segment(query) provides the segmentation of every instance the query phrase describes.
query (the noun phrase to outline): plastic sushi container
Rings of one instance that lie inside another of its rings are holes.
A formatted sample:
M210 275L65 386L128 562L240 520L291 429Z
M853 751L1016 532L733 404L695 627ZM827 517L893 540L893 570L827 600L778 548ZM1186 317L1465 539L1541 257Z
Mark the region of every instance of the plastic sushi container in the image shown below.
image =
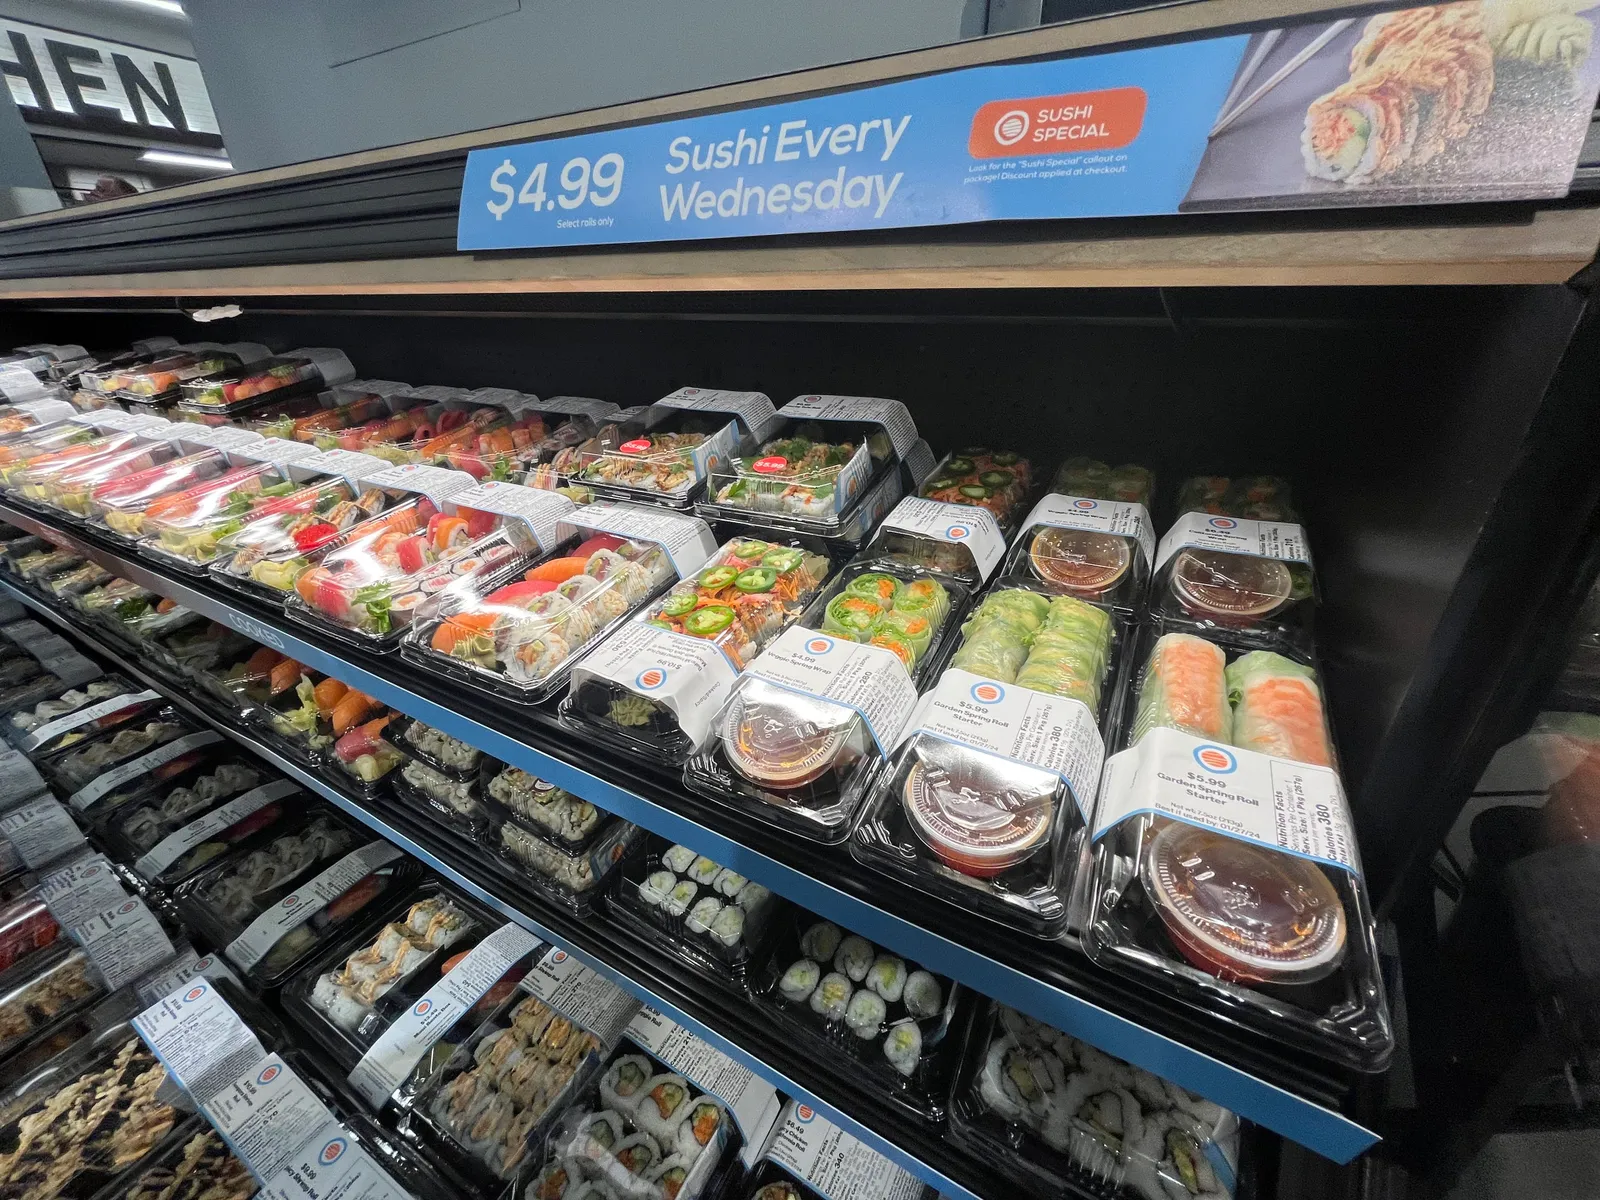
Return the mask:
M584 528L582 509L563 520L584 529L582 534L567 538L549 554L537 549L476 569L421 606L402 652L417 664L453 677L497 699L537 704L564 686L583 653L676 578L671 557L659 543Z
M1241 1124L1232 1112L1003 1005L985 1000L975 1016L952 1099L949 1136L955 1145L1007 1176L1026 1196L1047 1200L1067 1194L1115 1195L1120 1200L1231 1200L1236 1194Z
M878 524L858 558L922 570L978 588L993 575L1005 556L1006 533L989 509L915 496L901 500Z
M1081 599L1003 586L987 592L963 625L961 643L935 687L924 696L907 727L908 732L875 785L850 844L857 861L928 894L1043 938L1056 938L1068 927L1070 891L1083 851L1110 729L1125 672L1120 665L1129 630L1121 619Z
M115 702L120 698L141 691L138 687L120 675L107 675L89 682L60 689L56 695L12 712L0 726L7 742L18 748L28 750L43 742L37 735L54 723L64 721L91 708Z
M384 734L398 714L386 709L381 715L360 724L337 736L326 759L329 766L346 785L358 791L370 801L388 792L391 777L409 762L409 756L395 746Z
M196 1116L184 1124L162 1152L151 1156L101 1192L94 1200L251 1200L261 1186L245 1165L201 1116Z
M706 1200L723 1192L723 1184L743 1170L736 1164L743 1137L723 1102L665 1064L626 1041L618 1047L601 1076L574 1099L549 1130L543 1161L524 1193L528 1200L582 1196L597 1200L612 1196L636 1196L650 1200Z
M968 447L949 454L939 462L922 486L921 496L945 503L985 509L993 516L1003 532L1009 534L1015 527L1035 480L1032 466L1028 459L1014 452L983 447Z
M4 483L30 463L51 455L85 446L97 439L97 433L91 426L69 421L35 431L19 439L0 445L0 484Z
M332 713L342 701L347 703L340 723L346 729L367 719L378 707L377 702L329 677L303 672L292 689L275 694L265 703L248 711L244 718L258 727L291 756L314 768L321 767L336 738L332 728Z
M0 906L0 974L7 974L19 969L26 974L26 964L56 944L63 932L39 892L34 888Z
M663 934L670 949L693 966L743 991L752 962L759 960L777 935L788 905L767 888L684 847L651 835L624 861L607 901L613 920L639 932L645 940L659 946Z
M0 1097L0 1174L12 1200L52 1200L57 1196L90 1197L133 1167L164 1151L179 1134L186 1115L166 1099L174 1089L162 1088L168 1073L127 1022L120 1022L52 1058L46 1065L9 1085ZM96 1120L36 1120L44 1112L92 1112Z
M216 480L155 501L144 513L142 550L189 573L203 573L224 551L224 540L262 518L314 507L315 502L302 495L307 489L304 471L289 463L251 462L245 457L230 456L235 464Z
M1383 1070L1394 1046L1372 917L1316 669L1302 656L1251 649L1159 625L1145 630L1139 648L1140 674L1127 699L1126 747L1107 762L1095 824L1093 879L1083 945L1095 962L1111 971L1147 980L1197 1007L1213 1011L1361 1071ZM1204 788L1204 805L1189 796L1193 788Z
M161 796L195 768L218 757L223 748L219 737L214 741L182 748L170 758L118 782L78 815L95 832L99 842L110 856L121 861L132 861L128 857L119 858L119 849L114 827L116 814L127 804Z
M82 566L86 560L74 551L58 548L47 542L43 547L22 556L16 561L15 568L18 576L39 588L47 578Z
M17 1055L67 1026L107 994L104 982L85 951L63 938L48 949L0 972L0 1070Z
M140 367L182 351L188 348L171 338L158 336L133 342L128 349L120 352L92 355L88 361L75 363L56 376L76 389L102 395L116 391L120 385L119 372ZM59 369L59 364L52 364L52 371Z
M308 793L292 791L256 806L254 801L229 808L220 819L208 819L209 815L193 819L179 831L185 835L157 854L154 846L128 864L134 877L165 895L173 895L185 884L230 855L237 857L270 848L280 836L291 834L318 820L330 825L331 810L313 800Z
M569 851L545 829L492 810L490 831L483 839L513 877L539 895L583 917L593 910L605 884L631 849L643 838L643 832L631 823L614 817L602 823L598 831L581 850Z
M110 571L95 562L84 562L73 568L50 575L41 581L41 590L58 598L65 599L88 592L111 581L114 577Z
M219 747L193 751L149 773L122 794L110 797L93 811L92 821L99 841L114 860L130 866L172 834L235 799L278 778L256 761L244 759Z
M237 418L240 425L263 435L311 444L319 433L333 433L389 415L394 411L389 396L367 390L357 381L310 397L298 397L283 404L280 408L247 413Z
M55 399L43 399L18 403L0 404L0 445L31 441L35 436L63 425L76 411L68 401Z
M115 436L103 444L101 452L79 455L52 455L28 464L16 477L16 493L23 499L41 507L56 510L71 518L87 520L95 515L92 499L95 489L103 484L142 474L170 462L179 455L176 448L165 440L155 440L135 434Z
M65 683L57 676L44 670L43 666L31 656L18 652L0 659L0 714L16 708L29 706L59 690Z
M93 523L125 539L136 540L146 535L145 514L164 498L182 511L192 503L192 496L203 495L213 486L228 487L235 481L220 482L229 473L226 457L221 450L207 448L169 459L142 471L123 472L96 482L89 492L88 503ZM165 509L164 505L156 510L158 514Z
M492 825L490 810L482 800L483 779L494 774L493 764L487 760L464 776L446 773L420 758L413 758L388 775L389 787L395 799L430 821L438 822L465 838L476 839L486 836Z
M354 370L345 354L337 349L307 347L251 365L244 371L226 370L184 380L179 385L181 396L178 402L183 408L233 413L266 396L280 399L299 394L316 392L355 379Z
M196 730L171 707L142 713L140 717L91 739L72 744L58 753L39 757L37 762L40 772L63 794L75 793L107 771Z
M611 813L518 767L496 764L486 774L481 794L496 819L515 822L525 831L543 839L563 853L575 854L585 850L610 828Z
M136 722L143 724L166 704L165 698L150 690L136 690L124 681L116 680L113 685L118 689L110 698L79 708L73 713L39 726L21 739L21 748L34 759L42 762L76 745L106 738L114 732ZM176 718L175 712L169 708L165 715ZM78 693L87 697L88 691Z
M612 1047L520 989L456 1048L444 1068L415 1097L410 1124L427 1145L470 1174L479 1189L493 1193L510 1181L518 1185L537 1168L539 1149L555 1119L568 1103L598 1079Z
M466 408L419 402L402 409L333 428L315 428L307 431L311 443L322 451L341 449L366 453L394 465L421 462L421 449L440 435L442 425L445 430L457 428L469 418Z
M414 884L420 868L396 848L369 838L368 831L324 810L308 817L254 850L239 850L201 872L176 891L175 902L186 923L223 952L232 966L253 984L275 988L311 954L348 929L370 929L381 910L371 902Z
M775 410L765 394L682 388L628 420L607 427L576 451L577 466L571 480L592 487L598 495L614 499L630 499L686 509L697 499L709 474L741 452L751 439L764 439L775 426Z
M278 697L295 690L306 669L299 663L268 647L257 647L247 655L230 662L220 662L198 676L204 690L226 708L241 716L251 709L269 704Z
M751 979L751 998L756 1005L824 1062L845 1061L842 1070L891 1102L925 1120L942 1123L959 1047L960 1027L956 1017L966 991L948 978L931 973L833 924L796 909L780 930L774 951Z
M108 375L87 372L79 380L95 385L98 390L114 393L119 399L145 405L174 402L180 397L182 382L211 373L237 369L267 360L272 356L266 346L250 343L223 344L199 343L142 365L118 370Z
M682 762L705 738L736 677L759 652L799 618L824 585L832 568L827 557L798 544L737 537L723 546L694 576L683 580L618 629L573 669L570 693L559 711L563 723L658 761Z
M892 564L850 563L811 604L804 616L748 665L733 686L706 739L684 766L689 789L815 841L838 843L848 838L860 805L914 707L917 690L937 675L972 596L966 585Z
M522 483L535 466L550 459L563 448L581 443L594 433L594 422L584 417L570 418L559 425L563 436L553 437L552 426L537 412L525 410L516 413L503 413L482 423L472 422L443 438L420 460L466 472L478 480Z
M476 780L482 769L496 767L496 763L479 749L411 717L401 716L390 731L391 736L404 751L437 773L456 780Z
M1155 554L1155 575L1148 604L1152 612L1200 631L1215 630L1236 634L1268 649L1282 639L1309 650L1311 617L1316 603L1316 580L1305 530L1299 524L1287 483L1275 476L1237 478L1199 477L1186 480L1179 490L1176 521L1161 539Z

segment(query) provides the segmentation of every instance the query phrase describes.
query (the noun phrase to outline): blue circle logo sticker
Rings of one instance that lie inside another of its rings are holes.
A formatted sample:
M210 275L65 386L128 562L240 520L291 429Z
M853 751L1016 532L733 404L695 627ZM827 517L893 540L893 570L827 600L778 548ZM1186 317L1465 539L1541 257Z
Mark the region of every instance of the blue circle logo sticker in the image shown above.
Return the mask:
M1005 697L1005 689L1000 685L991 681L982 681L973 685L970 690L970 694L974 700L987 705L997 703Z
M134 911L139 905L138 900L129 900L116 910L119 915L125 915Z
M1213 517L1207 523L1212 527L1219 530L1231 530L1237 528L1238 522L1232 518L1224 517Z
M800 1103L796 1108L796 1115L798 1120L802 1123L809 1123L813 1121L816 1115L813 1109L809 1106Z
M193 987L184 995L184 1003L191 1003L201 998L207 993L207 989L205 985L201 984Z
M644 691L654 691L662 687L668 678L668 673L663 667L653 666L641 671L636 678L635 686Z
M828 653L834 648L834 643L831 639L820 636L814 636L806 642L805 649L811 655L818 656Z
M299 904L298 894L291 894L283 899L280 903L281 907L286 910L292 909Z
M552 964L559 964L565 962L568 956L566 952L562 950L557 950L551 956L551 960Z
M318 1160L324 1166L330 1165L342 1157L348 1147L346 1139L342 1137L336 1137L326 1144L319 1153Z
M1236 757L1230 750L1211 744L1204 744L1195 748L1193 755L1196 762L1208 771L1220 774L1234 773L1238 765Z
M413 1009L414 1014L420 1016L426 1015L432 1009L432 1002L425 998L417 1003Z
M1074 507L1082 511L1090 511L1098 508L1098 502L1091 499L1078 499L1074 501Z
M282 1068L279 1064L274 1063L265 1067L262 1071L258 1073L257 1082L260 1085L266 1085L272 1083L281 1074Z
M971 536L971 528L963 524L955 524L946 528L945 535L949 540L956 541L964 540Z

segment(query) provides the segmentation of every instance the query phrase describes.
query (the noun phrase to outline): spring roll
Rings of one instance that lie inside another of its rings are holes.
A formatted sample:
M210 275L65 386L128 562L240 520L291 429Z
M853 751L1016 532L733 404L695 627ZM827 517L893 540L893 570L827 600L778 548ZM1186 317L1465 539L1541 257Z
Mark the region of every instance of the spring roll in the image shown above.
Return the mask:
M1110 658L1112 631L1109 615L1095 606L1069 596L1061 596L1051 600L1048 614L1034 641L1026 661L1016 677L1016 684L1047 694L1078 699L1094 713L1099 713L1102 683Z
M1240 657L1225 669L1228 697L1233 707L1232 740L1236 746L1270 755L1322 766L1332 765L1321 694L1313 669L1271 651L1254 651Z
M1197 737L1226 742L1232 730L1225 676L1226 658L1221 648L1202 638L1186 634L1166 634L1157 641L1144 671L1133 730L1135 744L1153 728L1173 728Z

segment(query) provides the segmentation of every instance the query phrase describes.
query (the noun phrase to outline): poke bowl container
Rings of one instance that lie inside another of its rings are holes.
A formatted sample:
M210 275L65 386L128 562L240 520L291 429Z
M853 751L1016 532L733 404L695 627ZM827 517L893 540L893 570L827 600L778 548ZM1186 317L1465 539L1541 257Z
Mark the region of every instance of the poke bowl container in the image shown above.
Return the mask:
M800 544L737 537L724 545L693 577L684 579L643 609L613 637L639 622L714 646L736 673L800 616L823 586L832 568L828 558ZM592 655L574 671L570 693L559 709L563 723L650 758L681 763L694 748L670 707L652 698L643 685L651 663L641 660L643 671L631 686L596 674L590 667L596 656Z
M1001 1171L1024 1195L1043 1200L1067 1194L1113 1194L1141 1200L1230 1200L1235 1195L1241 1124L1232 1112L1003 1005L984 999L974 1017L950 1105L950 1138L956 1146Z
M352 380L355 372L343 352L331 349L305 348L255 364L246 372L222 371L181 381L178 405L183 408L205 412L235 413L269 396L278 399L314 392Z
M102 390L113 390L119 399L143 406L170 405L180 399L182 383L208 374L239 369L269 359L271 354L264 346L248 343L236 343L228 346L205 345L174 353L139 367L118 372L115 388L107 387ZM107 386L114 381L105 379Z
M758 659L735 683L707 741L687 760L685 786L713 801L737 805L741 810L808 839L833 844L848 838L861 802L885 760L862 715L855 708L795 689L762 676ZM812 602L797 625L828 635L817 644L825 655L833 639L873 644L895 655L907 669L912 687L918 690L939 673L972 597L967 586L890 563L859 562L848 564Z
M431 821L437 821L467 840L476 840L487 835L492 825L490 810L482 800L483 780L494 775L495 765L486 759L464 777L447 774L420 758L412 758L389 776L389 785L395 800Z
M605 425L594 437L576 449L576 469L569 473L570 481L590 487L600 497L643 502L687 510L701 494L708 475L740 449L745 436L740 419L731 412L684 409L657 403L624 422Z
M566 851L543 830L491 810L491 828L483 840L511 878L539 896L584 917L592 912L607 880L644 834L636 826L619 818L610 818L582 851Z
M493 1195L511 1182L520 1192L521 1182L535 1170L546 1134L561 1111L599 1077L612 1047L574 1024L520 988L454 1049L445 1065L416 1094L411 1109L411 1126L426 1146L466 1174L481 1192Z
M146 712L121 727L104 731L100 736L72 744L55 755L39 757L36 765L48 781L63 794L72 795L104 773L177 738L198 731L182 720L174 709L164 708L153 712Z
M958 1011L967 997L963 987L800 910L794 910L781 925L774 950L751 977L751 997L757 1007L822 1063L838 1063L839 1070L894 1105L926 1121L942 1124L959 1046Z
M391 736L401 749L433 770L449 778L460 780L476 780L483 768L496 766L495 761L477 748L409 716L400 716L391 730Z
M302 791L271 802L210 835L158 870L151 869L137 857L127 865L131 876L164 897L174 897L183 885L219 863L268 847L280 836L298 831L317 818L330 815L331 811Z
M856 860L919 891L1042 938L1057 938L1068 926L1070 893L1094 807L1098 769L1079 797L1059 773L924 731L914 729L895 751L864 806L849 847ZM1102 746L1107 743L1125 673L1122 651L1130 636L1127 623L1081 600L1002 586L987 593L963 626L961 643L947 665L980 677L969 689L984 704L1021 689L1085 703Z
M625 859L608 896L607 907L611 919L655 946L665 942L677 956L698 970L743 992L752 963L759 961L775 940L787 909L786 902L764 887L685 848L650 834Z
M938 463L921 488L921 496L946 503L984 508L993 515L1003 532L1009 535L1014 530L1034 481L1033 467L1029 460L1014 452L983 447L970 447L950 453Z
M215 555L208 568L212 579L235 590L280 603L291 592L298 577L320 561L320 552L353 526L377 518L402 501L402 494L377 488L359 488L338 477L307 484L266 511L249 514L239 527L219 533Z
M628 1195L657 1199L696 1200L724 1194L726 1183L744 1172L737 1162L744 1138L722 1101L667 1065L629 1042L621 1043L598 1079L573 1098L549 1130L542 1162L524 1194L531 1200L577 1192L586 1180L599 1189L589 1195Z
M15 1057L67 1026L106 995L105 984L84 950L63 940L45 951L0 972L0 1070Z
M131 865L173 832L254 788L270 782L275 777L257 762L237 756L222 748L207 748L184 754L138 780L139 785L111 797L91 812L91 824L113 861Z
M54 722L70 718L86 709L139 691L138 687L121 675L111 674L85 683L59 689L55 695L37 702L31 707L14 709L0 726L6 741L18 749L29 751L39 744L39 732Z
M538 703L566 686L571 670L587 649L660 592L676 576L666 552L654 543L598 533L583 539L570 538L548 555L534 550L467 572L420 607L401 651L412 662L456 679L503 702Z
M1095 838L1084 945L1093 961L1111 971L1151 982L1203 1010L1225 1009L1234 1020L1361 1071L1383 1070L1394 1045L1365 883L1348 871L1256 842L1145 810L1102 829ZM1128 688L1120 749L1138 744L1151 730L1167 728L1208 742L1338 770L1317 671L1305 658L1249 649L1249 641L1200 638L1179 625L1144 629L1137 655L1142 664L1136 686Z

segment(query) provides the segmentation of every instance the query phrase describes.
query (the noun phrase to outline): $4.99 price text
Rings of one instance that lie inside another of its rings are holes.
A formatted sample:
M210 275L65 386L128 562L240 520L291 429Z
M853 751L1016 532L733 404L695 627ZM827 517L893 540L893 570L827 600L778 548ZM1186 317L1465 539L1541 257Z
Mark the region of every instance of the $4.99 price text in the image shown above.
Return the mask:
M614 203L621 194L625 163L620 153L606 153L592 163L582 155L570 159L562 168L559 176L560 192L553 196L546 195L548 163L538 162L517 189L514 185L518 174L516 167L508 157L491 175L488 187L496 195L485 204L498 222L515 205L530 205L535 212L558 208L571 211L587 203L603 208Z

